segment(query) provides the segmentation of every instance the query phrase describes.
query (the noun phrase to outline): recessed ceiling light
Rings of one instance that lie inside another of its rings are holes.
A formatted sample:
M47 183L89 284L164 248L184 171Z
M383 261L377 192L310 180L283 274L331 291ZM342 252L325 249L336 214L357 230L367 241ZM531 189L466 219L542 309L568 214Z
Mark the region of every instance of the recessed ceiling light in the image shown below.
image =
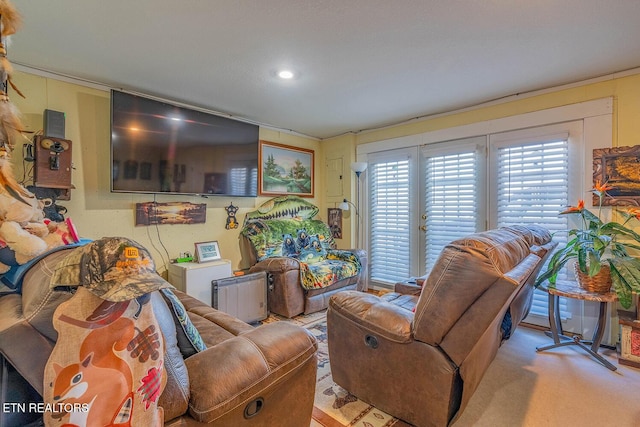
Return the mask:
M288 70L279 70L277 74L279 78L289 80L287 79L291 79L294 77L294 73L292 71Z

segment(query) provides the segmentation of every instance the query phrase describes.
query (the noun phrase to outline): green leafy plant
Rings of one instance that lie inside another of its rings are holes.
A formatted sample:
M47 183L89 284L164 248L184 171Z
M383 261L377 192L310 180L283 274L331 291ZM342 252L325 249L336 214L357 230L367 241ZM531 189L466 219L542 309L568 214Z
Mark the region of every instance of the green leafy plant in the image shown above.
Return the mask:
M592 193L599 197L598 215L596 215L584 207L584 201L580 199L577 206L571 206L559 214L580 215L581 228L568 230L569 240L567 244L552 255L546 271L539 276L536 282L536 286L548 280L551 286L555 285L558 274L568 261L573 259L577 261L580 271L593 277L601 270L602 263L607 262L610 268L613 289L617 294L621 305L628 309L632 303L632 293L640 293L640 259L629 254L640 249L640 235L626 225L633 219L640 220L640 208L629 208L625 211L617 210L624 220L622 223L611 221L606 223L601 220L602 204L607 191L613 188L604 183L597 182Z

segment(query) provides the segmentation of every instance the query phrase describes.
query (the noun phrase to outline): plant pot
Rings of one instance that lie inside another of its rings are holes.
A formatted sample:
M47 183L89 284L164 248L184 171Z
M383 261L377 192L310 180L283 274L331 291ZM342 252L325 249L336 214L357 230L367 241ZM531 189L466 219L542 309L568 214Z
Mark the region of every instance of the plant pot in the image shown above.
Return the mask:
M577 261L574 265L574 270L577 281L581 288L582 288L589 292L600 293L607 293L611 290L612 282L610 268L608 264L602 264L599 272L595 275L590 277L588 273L583 273L580 269Z

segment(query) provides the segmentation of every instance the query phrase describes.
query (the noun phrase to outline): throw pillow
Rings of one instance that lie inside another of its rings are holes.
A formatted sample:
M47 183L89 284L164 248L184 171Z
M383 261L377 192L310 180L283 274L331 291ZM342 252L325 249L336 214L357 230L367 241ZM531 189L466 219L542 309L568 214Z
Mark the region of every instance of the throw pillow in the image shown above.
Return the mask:
M174 322L176 322L176 326L178 345L182 354L185 359L196 353L204 350L207 348L200 334L191 321L184 306L176 295L169 289L161 289L160 291L168 305L173 313Z

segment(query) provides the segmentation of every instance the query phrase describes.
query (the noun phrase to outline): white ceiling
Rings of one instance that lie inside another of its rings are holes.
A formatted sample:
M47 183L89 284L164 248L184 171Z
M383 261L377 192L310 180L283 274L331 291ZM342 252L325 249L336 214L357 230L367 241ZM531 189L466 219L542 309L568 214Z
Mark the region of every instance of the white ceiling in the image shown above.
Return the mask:
M570 83L640 66L640 0L204 0L12 0L23 16L23 26L14 37L7 57L15 63L172 100L319 138L384 126L427 115L449 111L519 93ZM281 67L290 67L300 74L292 81L279 81L274 74Z

